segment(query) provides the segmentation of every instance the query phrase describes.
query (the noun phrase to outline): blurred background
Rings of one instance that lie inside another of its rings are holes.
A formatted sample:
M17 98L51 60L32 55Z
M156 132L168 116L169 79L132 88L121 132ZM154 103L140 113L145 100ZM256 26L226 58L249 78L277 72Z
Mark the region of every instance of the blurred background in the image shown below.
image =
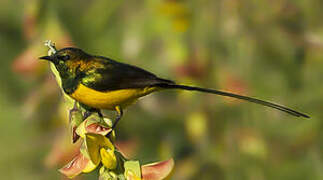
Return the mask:
M118 0L51 0L47 1L35 0L0 0L0 143L0 176L9 179L65 179L57 170L72 159L76 144L72 146L68 132L67 117L60 91L46 63L36 60L40 56L46 55L47 49L43 44L45 40L49 39L55 42L57 47L76 46L92 54L107 56L119 61L139 66L155 73L161 77L175 80L181 83L219 89L260 98L283 104L310 115L311 119L296 118L275 110L248 103L221 97L199 93L168 91L148 96L126 110L125 114L117 129L118 145L132 158L146 163L174 158L176 163L172 179L226 179L231 180L242 179L255 180L280 179L284 180L323 179L323 81L323 2L319 0L259 0L255 1L223 0L134 0L130 1ZM76 179L97 179L97 173L93 173L80 176ZM105 112L108 117L114 118L115 113Z

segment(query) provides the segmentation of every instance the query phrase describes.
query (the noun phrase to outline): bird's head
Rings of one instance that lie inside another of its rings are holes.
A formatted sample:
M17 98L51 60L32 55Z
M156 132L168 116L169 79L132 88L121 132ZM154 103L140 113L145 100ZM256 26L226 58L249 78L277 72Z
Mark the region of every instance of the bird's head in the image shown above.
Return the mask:
M73 62L77 62L83 60L84 60L90 56L91 55L89 55L80 49L76 48L72 48L70 47L68 48L64 48L59 50L55 53L50 56L43 56L38 59L48 60L56 65L61 64L67 64Z
M59 50L55 53L50 56L45 56L39 57L39 59L46 60L52 62L56 67L56 68L62 77L63 76L67 74L72 74L79 70L80 67L84 65L84 64L91 56L80 49L76 48L68 47L69 48L64 48Z

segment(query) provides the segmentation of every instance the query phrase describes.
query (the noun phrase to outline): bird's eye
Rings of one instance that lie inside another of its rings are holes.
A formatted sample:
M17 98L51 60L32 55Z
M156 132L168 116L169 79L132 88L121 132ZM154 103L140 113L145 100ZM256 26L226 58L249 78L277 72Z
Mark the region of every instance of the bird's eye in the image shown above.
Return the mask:
M63 55L63 60L65 61L70 59L70 56L69 55L65 55L64 57Z
M71 59L70 58L70 56L68 55L64 55L62 56L58 56L58 58L64 61Z

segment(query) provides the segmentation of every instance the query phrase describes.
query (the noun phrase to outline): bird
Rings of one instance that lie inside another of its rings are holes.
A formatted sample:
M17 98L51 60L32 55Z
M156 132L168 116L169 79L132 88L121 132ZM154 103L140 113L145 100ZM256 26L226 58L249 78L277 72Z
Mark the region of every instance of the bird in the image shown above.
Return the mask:
M62 88L65 93L80 104L85 110L84 119L92 114L96 112L99 116L103 118L101 110L111 110L117 113L116 118L112 126L113 131L123 115L123 109L134 103L140 98L149 94L160 91L170 89L174 89L190 91L195 91L230 97L258 104L282 111L296 117L311 118L303 113L299 112L287 107L270 102L255 98L232 93L219 90L179 84L171 80L161 78L150 72L141 68L128 64L119 62L107 57L92 55L85 52L81 49L73 47L67 47L56 51L53 55L38 57L40 59L49 61L54 64L58 72L62 82Z

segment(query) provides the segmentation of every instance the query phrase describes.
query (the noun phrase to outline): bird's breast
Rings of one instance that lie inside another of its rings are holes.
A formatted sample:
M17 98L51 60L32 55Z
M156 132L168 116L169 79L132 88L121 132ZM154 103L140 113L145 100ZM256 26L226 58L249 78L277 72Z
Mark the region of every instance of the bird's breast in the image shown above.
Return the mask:
M76 89L70 96L77 101L94 108L114 110L116 106L119 106L124 107L129 105L136 101L138 98L146 95L149 94L154 91L158 90L158 88L156 87L147 87L143 88L127 89L116 90L106 91L97 91L93 89L87 87L82 84L80 84Z

